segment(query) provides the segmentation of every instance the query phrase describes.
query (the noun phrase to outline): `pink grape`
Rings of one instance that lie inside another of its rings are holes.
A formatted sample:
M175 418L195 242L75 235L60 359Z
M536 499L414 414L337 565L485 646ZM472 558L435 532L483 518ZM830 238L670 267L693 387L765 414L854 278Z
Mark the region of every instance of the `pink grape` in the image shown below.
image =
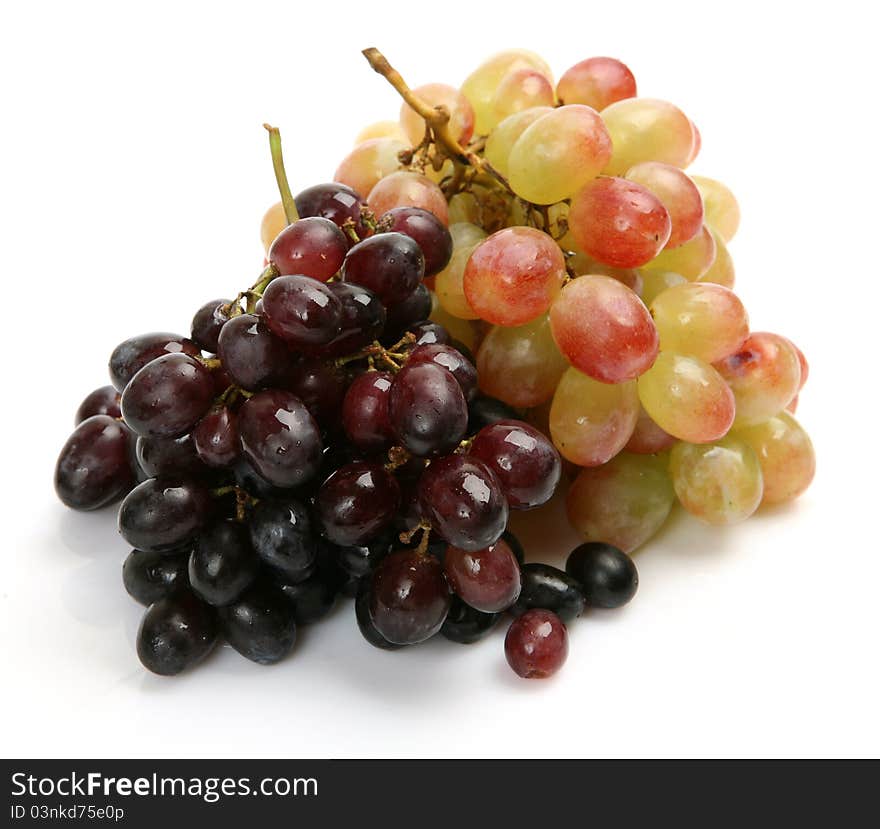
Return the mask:
M636 81L630 69L620 61L609 57L594 57L582 61L569 68L562 76L557 85L557 96L562 104L583 104L600 111L619 100L635 97L637 93Z
M376 216L381 216L390 210L400 207L417 207L431 212L445 225L449 224L448 208L446 200L438 185L420 173L408 171L398 171L385 176L372 188L367 199L368 206Z
M672 165L651 161L636 165L626 172L626 179L640 184L649 190L663 203L670 215L671 223L671 233L665 248L675 248L695 237L702 230L704 215L703 201L697 186L686 173Z

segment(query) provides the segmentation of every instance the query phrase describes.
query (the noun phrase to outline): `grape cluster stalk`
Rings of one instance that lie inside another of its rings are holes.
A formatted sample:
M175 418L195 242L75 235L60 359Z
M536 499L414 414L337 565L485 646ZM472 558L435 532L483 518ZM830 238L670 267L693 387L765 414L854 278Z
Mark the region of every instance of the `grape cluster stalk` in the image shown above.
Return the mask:
M369 645L393 652L438 635L466 645L484 638L510 616L503 649L509 665L522 678L548 677L561 668L568 654L568 626L588 610L618 608L633 598L639 581L632 554L661 529L676 502L701 520L721 526L746 519L762 505L788 502L806 490L816 469L813 444L793 415L809 369L803 353L785 336L751 330L745 305L733 291L735 272L728 246L739 225L739 207L730 189L714 179L685 173L700 151L701 135L685 112L667 101L638 97L634 75L624 63L604 56L580 61L555 82L548 64L531 52L512 50L491 56L457 88L439 82L412 89L376 48L363 55L403 98L399 119L367 126L330 181L293 193L285 171L279 130L266 124L279 199L263 216L264 267L249 288L206 302L193 316L188 337L161 331L134 336L114 348L109 361L111 384L89 393L76 412L76 428L61 451L54 476L57 495L71 509L94 510L119 501L119 532L131 549L122 566L124 589L146 608L137 637L137 656L151 672L172 676L200 662L222 641L259 665L279 662L294 649L298 629L325 618L341 598L352 598L357 628ZM582 541L561 568L530 560L510 526L511 519L542 522L558 496Z

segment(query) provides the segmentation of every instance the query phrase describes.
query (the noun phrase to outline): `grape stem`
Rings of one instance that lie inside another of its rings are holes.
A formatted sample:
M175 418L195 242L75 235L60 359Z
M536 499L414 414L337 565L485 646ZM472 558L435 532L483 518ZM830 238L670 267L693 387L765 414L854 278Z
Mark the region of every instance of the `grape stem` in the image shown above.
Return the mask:
M411 530L400 533L399 538L402 543L409 544L419 531L423 534L415 551L417 555L422 556L426 555L428 546L431 529L431 525L425 522L421 522L416 527Z
M264 127L269 133L270 148L274 172L284 211L288 224L292 224L300 218L289 185L283 161L281 138L279 129L264 123Z

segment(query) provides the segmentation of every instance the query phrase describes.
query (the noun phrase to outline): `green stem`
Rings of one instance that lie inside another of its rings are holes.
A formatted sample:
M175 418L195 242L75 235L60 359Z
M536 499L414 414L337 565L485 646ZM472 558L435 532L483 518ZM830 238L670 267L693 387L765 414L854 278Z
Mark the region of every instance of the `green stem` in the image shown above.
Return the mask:
M292 224L300 218L291 192L283 161L280 130L265 123L264 127L269 133L270 149L274 171L283 207L288 224Z
M256 304L272 280L278 276L279 272L276 266L270 263L266 267L252 287L243 293L246 300L246 312L250 314L255 312Z

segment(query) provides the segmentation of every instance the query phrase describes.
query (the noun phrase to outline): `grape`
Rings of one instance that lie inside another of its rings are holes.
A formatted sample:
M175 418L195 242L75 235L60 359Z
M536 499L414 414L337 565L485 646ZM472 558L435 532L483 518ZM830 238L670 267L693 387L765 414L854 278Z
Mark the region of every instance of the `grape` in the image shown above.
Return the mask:
M237 522L227 520L213 523L200 533L188 563L189 580L193 590L203 601L214 606L226 605L236 600L255 579L258 571L258 561L250 545L246 528Z
M387 225L390 231L402 233L414 239L422 251L425 261L425 276L432 276L444 269L449 262L453 251L453 240L449 230L431 211L417 207L395 207L381 217L380 222L382 226Z
M243 403L239 413L239 431L243 453L259 474L271 484L278 487L294 487L305 483L316 474L320 465L323 446L318 426L301 400L289 392L275 389L258 392Z
M448 265L435 278L435 292L440 305L446 312L456 318L466 320L477 319L478 315L470 305L464 291L464 275L466 266L476 246L487 235L480 229L466 223L460 223L451 227L467 229L453 237L456 242ZM469 231L472 227L474 232Z
M197 452L193 437L188 434L178 438L168 438L138 437L136 444L136 455L139 466L148 477L173 476L195 477L207 472Z
M569 68L561 77L557 85L556 92L561 104L583 104L600 111L617 101L636 96L636 80L627 66L618 60L607 57L594 57L582 61Z
M327 616L334 606L338 592L336 582L332 575L323 571L320 567L314 575L305 580L295 584L279 583L279 587L286 600L292 603L294 611L294 620L297 625L305 625L312 624Z
M415 207L423 209L434 215L444 226L448 226L448 208L445 197L438 185L420 173L409 171L398 171L383 177L370 191L367 201L369 207L375 215L380 216L395 208L404 207Z
M539 71L531 68L522 68L507 73L497 88L492 100L491 119L489 123L492 130L508 116L526 110L539 107L552 108L555 103L555 95L553 85L546 75Z
M569 228L578 247L592 257L603 263L620 268L633 268L642 266L654 259L667 243L672 227L669 213L661 201L643 185L620 178L600 177L588 183L573 196L569 217Z
M662 352L651 369L638 379L638 395L645 410L654 422L670 435L692 443L706 443L723 437L729 430L734 420L735 410L734 396L721 375L710 365L696 358L666 352Z
M455 454L433 461L423 474L418 484L418 496L422 512L440 536L450 544L467 552L471 552L487 548L498 540L506 527L509 508L500 482L492 470L482 461L476 458Z
M355 614L358 627L362 635L367 642L377 648L384 650L399 650L403 645L390 642L377 630L370 614L370 608L372 592L371 587L371 579L363 579L358 584L355 602Z
M693 176L693 180L700 191L703 200L706 219L706 224L716 230L726 244L730 242L736 234L740 221L740 209L734 194L722 182L703 176Z
M675 248L695 237L703 227L704 211L702 199L699 191L691 178L677 167L659 162L649 161L635 165L626 172L626 179L640 184L656 196L669 212L671 223L671 232L665 248Z
M228 299L215 299L204 304L194 315L191 325L191 339L200 348L209 352L216 353L218 346L218 339L220 330L229 319L228 313L224 312L223 308L230 305L232 301Z
M639 582L637 569L631 558L623 551L608 543L596 542L588 542L574 549L566 560L566 572L576 579L582 587L588 606L610 609L619 607L629 602L637 591Z
M440 634L445 638L451 641L463 644L470 644L480 640L491 632L501 617L501 613L485 613L470 606L457 597L453 595L447 616L440 630Z
M790 340L786 338L786 340L791 348L797 356L800 368L800 376L799 391L804 387L809 375L809 364L803 352Z
M568 656L568 635L565 626L556 614L548 610L535 608L526 612L513 621L505 637L505 653L509 666L520 676L527 679L549 677L561 668Z
M124 341L113 350L109 362L109 370L112 384L121 393L137 372L151 361L163 355L183 353L192 356L199 356L200 351L197 345L190 340L171 333L160 332L140 335Z
M358 285L335 281L328 284L328 288L341 303L341 318L337 334L330 342L316 350L324 357L338 357L353 353L371 343L381 335L386 326L386 310L375 293Z
M303 218L318 217L328 219L338 226L343 227L350 220L359 238L363 238L369 233L363 224L361 211L364 201L360 194L369 190L357 191L346 185L338 182L330 182L309 187L299 193L295 198L295 203L299 216ZM350 246L351 240L346 237L346 241Z
M699 281L713 283L732 289L735 283L735 269L732 257L725 243L719 234L713 228L709 228L714 241L716 253L714 261L707 271L699 277Z
M658 353L658 333L650 314L636 294L612 278L603 276L585 276L573 280L566 285L551 307L550 320L553 337L559 348L573 366L589 376L606 383L618 383L634 379L647 371L654 362Z
M405 143L409 140L399 120L382 120L370 124L362 129L358 134L354 142L355 146L364 142L370 139L379 138L393 138Z
M209 494L205 489L194 483L162 478L150 478L132 489L122 502L118 516L118 528L123 537L132 547L145 552L164 552L179 549L194 540L208 520L211 509Z
M451 336L444 326L431 320L425 320L409 327L409 332L413 334L415 338L415 346L429 345L444 345L449 344L451 340Z
M642 406L632 435L624 448L628 452L639 454L656 454L667 450L676 442L676 438L670 435L658 426L650 417Z
M763 478L757 455L748 443L735 436L728 436L714 443L699 445L679 442L670 452L670 472L676 494L685 509L710 524L727 525L741 522L755 512L761 502L763 491Z
M284 228L271 245L267 256L269 263L275 266L281 275L305 275L323 283L336 274L342 264L348 249L348 241L341 229L332 220L321 217L305 217Z
M104 415L117 419L121 417L120 404L120 395L114 387L107 385L94 390L84 399L77 410L75 417L75 425L79 425L87 419L96 415Z
M292 498L282 500L261 499L249 516L249 528L251 545L261 561L287 581L297 583L311 576L315 568L318 552L318 548L310 517L304 505Z
M158 600L149 607L142 620L137 635L137 654L142 664L153 673L165 676L176 675L205 658L217 643L217 626L213 610L203 603L188 591L181 591Z
M426 640L439 631L446 617L450 604L450 593L440 564L434 557L409 550L401 550L392 553L382 560L372 576L369 605L370 615L376 631L387 641L399 645L414 644Z
M133 550L125 559L123 566L123 584L129 595L143 605L147 606L179 590L185 589L188 583L187 563L189 558L183 553L154 553Z
M601 118L595 110L582 105L561 106L542 116L526 128L514 144L507 159L510 185L516 194L525 200L539 204L552 204L569 197L598 175L611 159L612 147L609 135Z
M731 388L736 401L736 418L735 423L737 427L757 424L782 411L799 391L801 374L798 356L789 341L775 334L760 332L748 337L737 352L716 363L715 367Z
M266 324L258 317L252 314L242 314L231 319L221 330L218 345L218 355L233 382L244 389L253 391L268 383L283 370L290 360L289 352L283 342L274 336Z
M239 456L239 441L237 415L227 406L223 405L214 407L201 419L192 432L192 440L199 459L208 466L214 468L225 468L231 466Z
M656 161L670 164L680 168L687 166L693 153L694 141L694 130L688 117L677 107L665 101L648 98L634 97L618 101L603 109L601 115L610 136L614 151L610 162L603 171L608 175L621 175L637 164L646 161Z
M467 98L458 90L453 87L439 83L431 83L413 89L414 94L431 107L444 106L450 115L448 126L451 134L460 145L466 146L474 133L474 112ZM407 104L403 103L400 110L400 124L408 141L415 147L424 139L426 127L424 119Z
M527 424L516 420L504 420L480 429L473 441L468 454L483 461L497 476L508 504L513 509L531 509L547 502L553 496L561 476L561 459L553 444L542 434Z
M298 347L313 347L327 344L337 335L342 317L342 305L336 295L323 283L306 276L290 275L274 279L265 290L263 297L265 319L272 333L290 345Z
M361 544L339 546L335 544L331 545L336 565L348 577L358 579L370 575L381 560L392 551L394 539L393 532L389 530Z
M288 224L282 202L277 202L268 208L262 219L260 231L261 239L265 252L268 253L272 243L278 235Z
M576 252L567 261L569 269L575 276L592 275L600 275L609 277L619 282L641 298L643 288L643 277L639 270L632 268L618 268L599 262L580 252Z
M316 500L316 508L325 537L335 544L342 545L362 544L379 534L390 525L400 505L400 489L393 475L377 462L357 461L342 467L335 472L321 485Z
M701 278L710 270L716 259L717 250L714 238L710 230L704 225L701 231L691 240L675 248L662 251L650 262L645 265L647 269L670 271L680 274L690 281L694 281Z
M444 560L444 571L450 587L465 603L482 612L493 613L505 610L516 602L521 588L519 565L513 553L504 541L499 539L496 543L484 549L470 552L451 546L447 548Z
M747 313L740 299L731 290L715 284L685 283L670 288L658 295L651 304L651 312L660 337L660 346L664 351L690 355L711 363L736 352L743 344L749 335L749 322Z
M814 477L816 464L814 448L808 434L789 412L782 412L766 421L736 431L735 436L749 445L756 454L761 468L764 485L762 504L776 504L793 500L805 491Z
M675 501L675 494L667 470L667 459L662 456L629 454L622 452L602 466L581 470L568 492L567 509L569 521L574 529L587 541L606 541L628 552L635 550L653 536L665 522Z
M407 149L406 143L392 138L376 138L365 141L354 148L341 163L334 174L334 180L345 185L358 193L369 193L381 179L400 168L399 153Z
M513 616L520 616L532 609L543 609L553 612L565 623L572 621L583 613L585 605L585 598L580 584L571 576L555 567L541 563L529 563L522 567L522 590L516 604L510 609Z
M130 430L122 423L107 415L94 415L79 424L68 439L60 452L55 469L54 483L57 495L66 506L79 510L90 510L105 506L124 496L135 483L135 473L132 465L131 452L134 438Z
M389 416L389 394L394 376L388 372L368 371L355 379L348 388L343 402L342 415L342 424L348 439L354 446L366 452L383 452L393 444L393 436Z
M518 412L502 401L483 395L479 395L469 404L467 434L474 434L484 427L502 420L516 420L519 416Z
M569 368L562 377L553 399L549 419L550 432L554 443L564 458L581 466L595 466L605 463L620 451L632 435L639 414L639 399L635 381L611 385L598 382L574 368Z
M534 106L507 116L499 122L491 132L486 143L484 155L486 159L502 176L509 177L509 159L512 148L522 133L539 118L552 111L552 106Z
M153 437L176 437L190 430L210 407L214 397L214 384L211 372L191 356L184 354L167 354L146 364L131 380L124 390L121 400L121 410L126 423L138 434Z
M640 272L642 280L642 285L641 298L645 305L649 308L657 296L669 288L689 281L679 274L670 271L652 270L644 270Z
M296 641L296 630L295 611L293 604L286 599L278 587L270 583L258 583L252 586L235 602L218 610L220 627L225 638L233 648L246 658L261 665L275 664L290 653Z
M401 301L389 307L386 320L382 334L381 341L384 345L394 345L412 324L428 319L432 311L432 293L423 282L418 285L414 291Z
M407 365L395 376L389 395L389 417L394 434L403 446L413 454L421 457L448 451L454 448L464 436L467 425L467 405L461 387L450 371L433 363Z
M344 282L357 284L375 292L384 304L392 305L403 300L416 289L424 276L425 260L418 243L412 238L401 233L389 232L370 237L354 246L346 256L342 278Z
M513 227L498 231L476 246L467 263L463 278L464 292L469 304L481 318L495 325L515 326L524 324L547 312L554 299L558 294L566 277L564 258L558 246L548 235L533 228Z
M431 363L438 365L452 373L458 383L467 402L473 400L477 393L477 369L458 351L449 345L438 343L432 344L419 345L411 351L407 360L407 365L415 365Z

